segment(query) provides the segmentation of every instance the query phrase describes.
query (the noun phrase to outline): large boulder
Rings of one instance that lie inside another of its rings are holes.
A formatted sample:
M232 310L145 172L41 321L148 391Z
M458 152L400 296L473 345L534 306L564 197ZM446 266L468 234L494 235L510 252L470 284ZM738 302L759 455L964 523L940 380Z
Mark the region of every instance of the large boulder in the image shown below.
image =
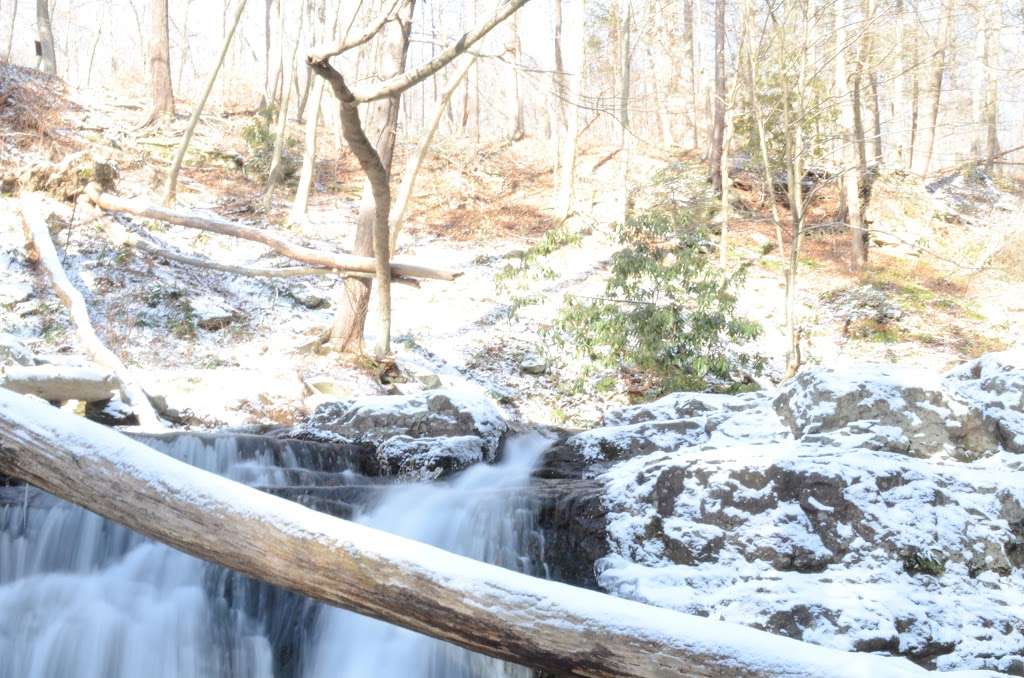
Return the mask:
M396 475L417 478L437 477L461 470L478 461L493 462L497 458L503 438L508 431L508 425L494 405L482 396L462 391L438 389L409 395L371 396L344 402L331 402L320 405L309 419L293 431L293 435L313 440L370 443L375 446L376 469L382 475Z
M1024 473L995 473L985 468L952 468L892 453L859 449L845 450L790 443L686 450L671 455L653 454L623 463L605 475L610 555L599 564L601 586L613 593L706 616L755 626L801 639L845 649L892 652L938 668L988 668L1010 671L1024 654Z
M1007 450L1017 453L1024 453L1024 348L1013 351L991 353L966 363L950 372L945 379L945 385L969 405L972 418Z
M973 457L997 451L1000 443L970 412L968 408L949 394L938 376L918 370L886 366L860 366L842 369L818 368L804 370L784 385L775 400L775 409L797 438L822 444L847 444L855 440L859 446L922 457L945 453L957 456Z
M637 454L598 460L596 482L601 484L608 554L596 563L597 585L611 593L690 613L743 624L839 649L897 654L935 669L988 669L1024 676L1024 470L1019 453L1024 379L1017 354L993 354L967 364L944 377L888 367L807 370L782 386L776 395L708 396L682 394L610 414L604 422L626 429L668 421L704 421L703 435L661 446L636 443ZM580 524L577 543L596 533L590 525Z

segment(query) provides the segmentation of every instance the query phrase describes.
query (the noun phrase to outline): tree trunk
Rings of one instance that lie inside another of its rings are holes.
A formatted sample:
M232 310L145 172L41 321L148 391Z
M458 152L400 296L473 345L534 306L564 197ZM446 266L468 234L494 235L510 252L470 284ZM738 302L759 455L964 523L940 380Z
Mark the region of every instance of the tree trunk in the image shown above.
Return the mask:
M846 208L846 221L850 230L850 269L857 271L863 268L867 257L859 187L859 180L865 160L862 126L857 125L859 97L857 91L859 79L855 75L852 86L848 78L846 50L848 37L846 25L845 0L836 0L835 35L836 52L835 61L835 90L840 109L840 122L843 132L842 175L843 195Z
M48 0L36 0L38 41L41 49L40 58L40 67L43 72L52 75L56 75L57 71L54 41Z
M565 0L569 3L570 51L569 73L563 75L563 84L567 85L564 91L564 102L565 127L560 150L558 192L556 207L556 216L562 221L572 214L575 191L575 165L579 132L579 108L582 90L585 44L585 0Z
M368 180L363 191L353 251L356 255L383 257L387 263L389 238L387 231L390 204L380 206L375 198L375 192L390 203L389 181L398 121L401 90L393 96L370 106L365 127L376 140L372 146L379 159L384 176L377 178L377 186ZM355 354L364 354L364 332L371 288L370 281L352 279L345 282L328 344L333 350ZM409 43L414 0L403 4L396 22L389 23L384 30L384 40L378 72L384 79L399 77L404 70ZM389 352L390 317L381 317L382 325L379 348L383 354ZM386 304L390 316L390 296L387 288L378 290L382 306L382 315ZM342 101L342 119L344 123L346 102ZM347 142L349 138L346 130L345 135ZM380 224L383 211L383 226Z
M8 366L0 375L0 387L17 393L35 396L51 402L62 402L72 400L87 402L98 402L111 399L118 388L117 380L111 372L94 368L51 365L27 366Z
M287 120L290 103L290 98L293 87L287 74L289 67L293 72L296 68L296 60L302 32L302 22L306 13L300 11L300 21L290 62L286 66L285 57L285 13L282 7L281 36L281 46L282 50L281 67L284 89L275 132L274 148L268 175L267 184L263 198L263 205L264 211L269 212L272 206L274 189L280 179L283 172L282 165L282 157L287 135Z
M10 63L13 46L14 36L16 25L18 6L19 5L18 0L14 0L12 4L12 9L11 26L8 37L5 62Z
M715 86L713 127L709 157L709 162L713 187L716 192L722 190L721 177L719 172L723 150L725 126L726 91L725 50L726 33L725 20L725 0L715 0Z
M922 137L919 150L915 150L915 162L914 171L923 177L928 175L931 164L941 103L941 98L943 87L947 56L952 35L952 19L953 3L948 0L944 0L939 30L939 48L933 58L934 62L932 77L932 98L927 123L922 129Z
M440 549L327 515L178 461L101 425L61 412L42 402L0 389L0 473L8 474L184 552L315 599L553 675L585 678L665 678L669 676L787 676L791 678L877 676L912 678L922 670L903 659L841 652L737 625L681 613L533 577L449 553Z
M224 41L222 48L215 66L209 77L199 100L195 105L189 123L166 180L162 202L165 206L169 206L175 201L177 178L185 155L204 107L228 52L232 39L239 24L247 0L239 0L230 29Z
M168 0L150 0L150 15L151 23L149 51L150 82L152 109L147 124L157 121L161 117L173 117L175 110L170 68Z
M24 193L21 197L21 211L27 239L34 251L32 255L44 268L53 285L54 290L68 310L83 348L97 364L113 373L125 404L131 407L137 416L141 425L153 428L162 428L163 426L143 390L136 382L122 361L101 342L92 325L84 298L67 277L52 241L43 208L44 204L40 196Z
M620 99L619 103L620 129L620 147L621 151L619 159L620 173L620 192L621 212L620 219L624 224L631 212L631 201L629 179L631 135L630 126L631 53L632 49L631 36L632 12L631 0L623 0L623 17L620 32L620 57L621 61L620 76Z

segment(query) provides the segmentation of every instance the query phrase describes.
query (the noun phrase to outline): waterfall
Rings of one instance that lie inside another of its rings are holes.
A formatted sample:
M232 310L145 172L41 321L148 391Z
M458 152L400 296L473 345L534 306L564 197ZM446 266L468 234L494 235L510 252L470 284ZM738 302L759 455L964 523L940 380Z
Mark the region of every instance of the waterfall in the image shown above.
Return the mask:
M155 543L116 524L29 487L0 488L0 678L307 678L360 678L392 676L407 678L529 677L530 672L404 630L329 607L249 579ZM526 492L520 492L548 442L536 434L508 440L500 465L477 465L447 483L390 484L356 514L360 522L520 571L543 576L543 545ZM257 436L201 436L182 434L141 439L147 444L181 460L248 484L280 489L309 480L303 470L324 462L301 457L309 443L287 443ZM365 490L367 478L333 467L330 491L352 482Z
M514 438L505 444L503 462L495 466L475 465L448 484L424 483L398 486L390 490L378 505L357 518L359 522L464 555L530 574L543 575L543 541L534 523L535 512L524 492L532 471L550 441L535 433ZM437 640L344 610L332 609L325 615L307 675L311 678L378 678L383 676L433 678L530 678L532 671L480 655Z

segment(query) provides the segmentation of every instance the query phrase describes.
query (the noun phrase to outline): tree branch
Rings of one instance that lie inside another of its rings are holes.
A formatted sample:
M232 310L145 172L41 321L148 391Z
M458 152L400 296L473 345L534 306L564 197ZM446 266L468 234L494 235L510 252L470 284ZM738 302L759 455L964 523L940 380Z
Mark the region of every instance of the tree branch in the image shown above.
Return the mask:
M374 37L384 26L389 21L395 19L401 7L406 0L395 0L390 10L382 14L364 30L364 32L353 38L348 38L347 35L335 42L314 47L307 55L307 63L327 61L331 57L339 55L349 50L364 44Z

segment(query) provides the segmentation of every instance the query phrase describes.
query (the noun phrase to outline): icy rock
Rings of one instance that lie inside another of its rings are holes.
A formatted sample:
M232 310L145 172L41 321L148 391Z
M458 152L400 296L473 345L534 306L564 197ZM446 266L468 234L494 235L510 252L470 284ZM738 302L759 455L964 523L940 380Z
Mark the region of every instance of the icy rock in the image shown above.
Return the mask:
M625 407L610 411L604 417L603 422L605 426L618 426L651 421L662 421L680 419L721 412L738 412L755 408L766 400L767 396L760 392L738 395L731 395L682 392L668 395L652 402Z
M508 430L508 425L491 402L482 396L452 389L437 389L409 395L371 396L345 402L326 403L318 407L312 416L301 426L299 432L307 436L319 436L326 440L341 438L356 442L368 442L381 446L399 435L413 439L434 438L475 437L479 439L482 458L487 461L495 460L502 438Z
M483 438L474 436L436 437L417 438L401 435L387 439L376 449L376 456L379 475L397 476L413 480L431 480L451 475L485 459Z
M848 369L812 368L803 371L784 385L774 402L776 410L797 438L820 444L844 446L855 440L865 447L921 457L931 456L944 451L966 450L973 456L996 452L999 443L976 424L964 405L950 397L943 389L941 381L932 375L915 370L884 366L862 366Z
M138 424L138 419L132 408L116 397L106 401L88 402L85 407L85 417L98 423L108 426L130 426Z
M531 353L524 356L519 363L519 368L521 372L525 374L537 376L545 374L548 368L548 364L541 356Z

